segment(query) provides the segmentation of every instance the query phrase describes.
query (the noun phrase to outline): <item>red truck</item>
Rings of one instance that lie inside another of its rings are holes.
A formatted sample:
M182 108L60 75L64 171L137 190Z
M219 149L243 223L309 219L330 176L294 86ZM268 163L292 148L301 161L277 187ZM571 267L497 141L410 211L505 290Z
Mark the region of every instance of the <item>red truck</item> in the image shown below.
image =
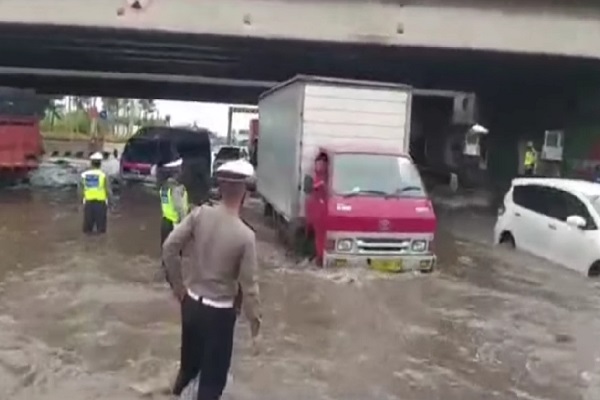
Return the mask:
M410 121L411 88L403 85L299 76L264 93L259 100L260 122L260 138L258 146L257 189L265 204L265 214L273 218L295 246L300 242L307 247L318 264L324 266L363 266L386 271L418 270L432 271L436 258L432 247L436 228L436 217L418 171L408 154Z
M5 184L11 184L20 182L27 179L29 172L37 168L43 153L43 144L40 130L39 121L43 111L43 101L31 90L24 90L8 88L0 88L0 183Z

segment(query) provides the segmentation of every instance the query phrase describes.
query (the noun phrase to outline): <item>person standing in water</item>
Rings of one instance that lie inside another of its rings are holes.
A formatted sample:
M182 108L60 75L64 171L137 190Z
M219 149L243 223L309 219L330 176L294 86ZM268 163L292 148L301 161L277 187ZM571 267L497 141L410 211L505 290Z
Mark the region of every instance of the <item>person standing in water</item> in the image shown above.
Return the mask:
M254 232L240 219L240 211L245 197L247 180L254 177L254 168L245 160L237 160L221 165L216 174L222 201L217 206L203 205L194 209L170 234L163 246L163 258L175 295L182 303L182 333L180 373L172 393L179 396L184 388L199 375L198 400L219 400L226 385L232 354L234 327L237 315L235 305L240 293L240 285L243 292L242 308L250 323L251 335L255 345L260 330L261 318L257 272L257 258ZM182 272L180 251L189 245L193 254L192 262L186 266L185 281Z
M90 156L90 160L91 168L81 174L81 179L80 188L84 206L83 227L84 234L91 234L95 231L100 234L104 234L107 229L107 213L110 194L110 190L106 174L102 171L101 167L103 156L101 153L97 152Z

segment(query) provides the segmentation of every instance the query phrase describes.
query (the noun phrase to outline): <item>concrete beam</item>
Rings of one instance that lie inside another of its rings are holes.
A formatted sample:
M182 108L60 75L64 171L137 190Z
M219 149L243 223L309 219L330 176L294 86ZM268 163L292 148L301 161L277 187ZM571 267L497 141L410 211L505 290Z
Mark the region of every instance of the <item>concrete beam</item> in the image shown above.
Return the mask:
M527 53L539 53L600 58L600 4L587 3L585 9L580 1L574 5L565 1L562 6L548 0L548 8L542 2L510 3L504 8L500 5L493 7L486 6L491 0L479 0L447 2L416 0L403 4L399 1L271 0L152 0L145 11L130 10L121 15L116 11L127 2L120 0L85 1L77 0L3 0L0 4L0 23L48 24L180 32L195 34L231 35L236 36L379 44L393 46L411 46L480 49Z
M125 81L157 82L162 83L180 83L198 85L225 86L243 87L262 88L267 89L272 87L278 82L274 81L266 81L246 80L212 77L180 75L154 74L144 73L130 73L95 71L86 71L57 69L35 68L7 67L0 66L0 75L23 76L57 77L76 78L84 78L102 80Z

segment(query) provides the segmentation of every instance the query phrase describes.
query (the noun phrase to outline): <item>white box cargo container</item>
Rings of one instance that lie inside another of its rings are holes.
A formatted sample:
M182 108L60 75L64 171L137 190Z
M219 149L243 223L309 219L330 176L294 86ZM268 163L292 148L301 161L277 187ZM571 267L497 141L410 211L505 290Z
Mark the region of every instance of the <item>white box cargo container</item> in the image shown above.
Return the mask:
M320 147L353 146L359 148L364 145L391 150L400 153L408 154L410 128L411 88L405 85L307 76L297 76L262 94L259 100L259 114L260 128L257 158L257 190L264 200L288 222L304 216L302 182L305 174L312 173L313 161Z

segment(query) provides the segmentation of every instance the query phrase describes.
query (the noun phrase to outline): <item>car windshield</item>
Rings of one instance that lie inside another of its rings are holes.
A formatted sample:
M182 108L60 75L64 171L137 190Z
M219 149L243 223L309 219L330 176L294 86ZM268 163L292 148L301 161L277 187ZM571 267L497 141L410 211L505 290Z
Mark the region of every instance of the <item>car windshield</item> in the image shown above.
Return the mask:
M216 158L221 159L231 160L238 159L240 156L240 148L236 147L221 147L218 152Z
M418 171L414 165L408 158L391 155L356 153L337 154L333 158L333 168L332 187L334 192L344 196L367 195L373 195L401 197L424 197L426 194Z

